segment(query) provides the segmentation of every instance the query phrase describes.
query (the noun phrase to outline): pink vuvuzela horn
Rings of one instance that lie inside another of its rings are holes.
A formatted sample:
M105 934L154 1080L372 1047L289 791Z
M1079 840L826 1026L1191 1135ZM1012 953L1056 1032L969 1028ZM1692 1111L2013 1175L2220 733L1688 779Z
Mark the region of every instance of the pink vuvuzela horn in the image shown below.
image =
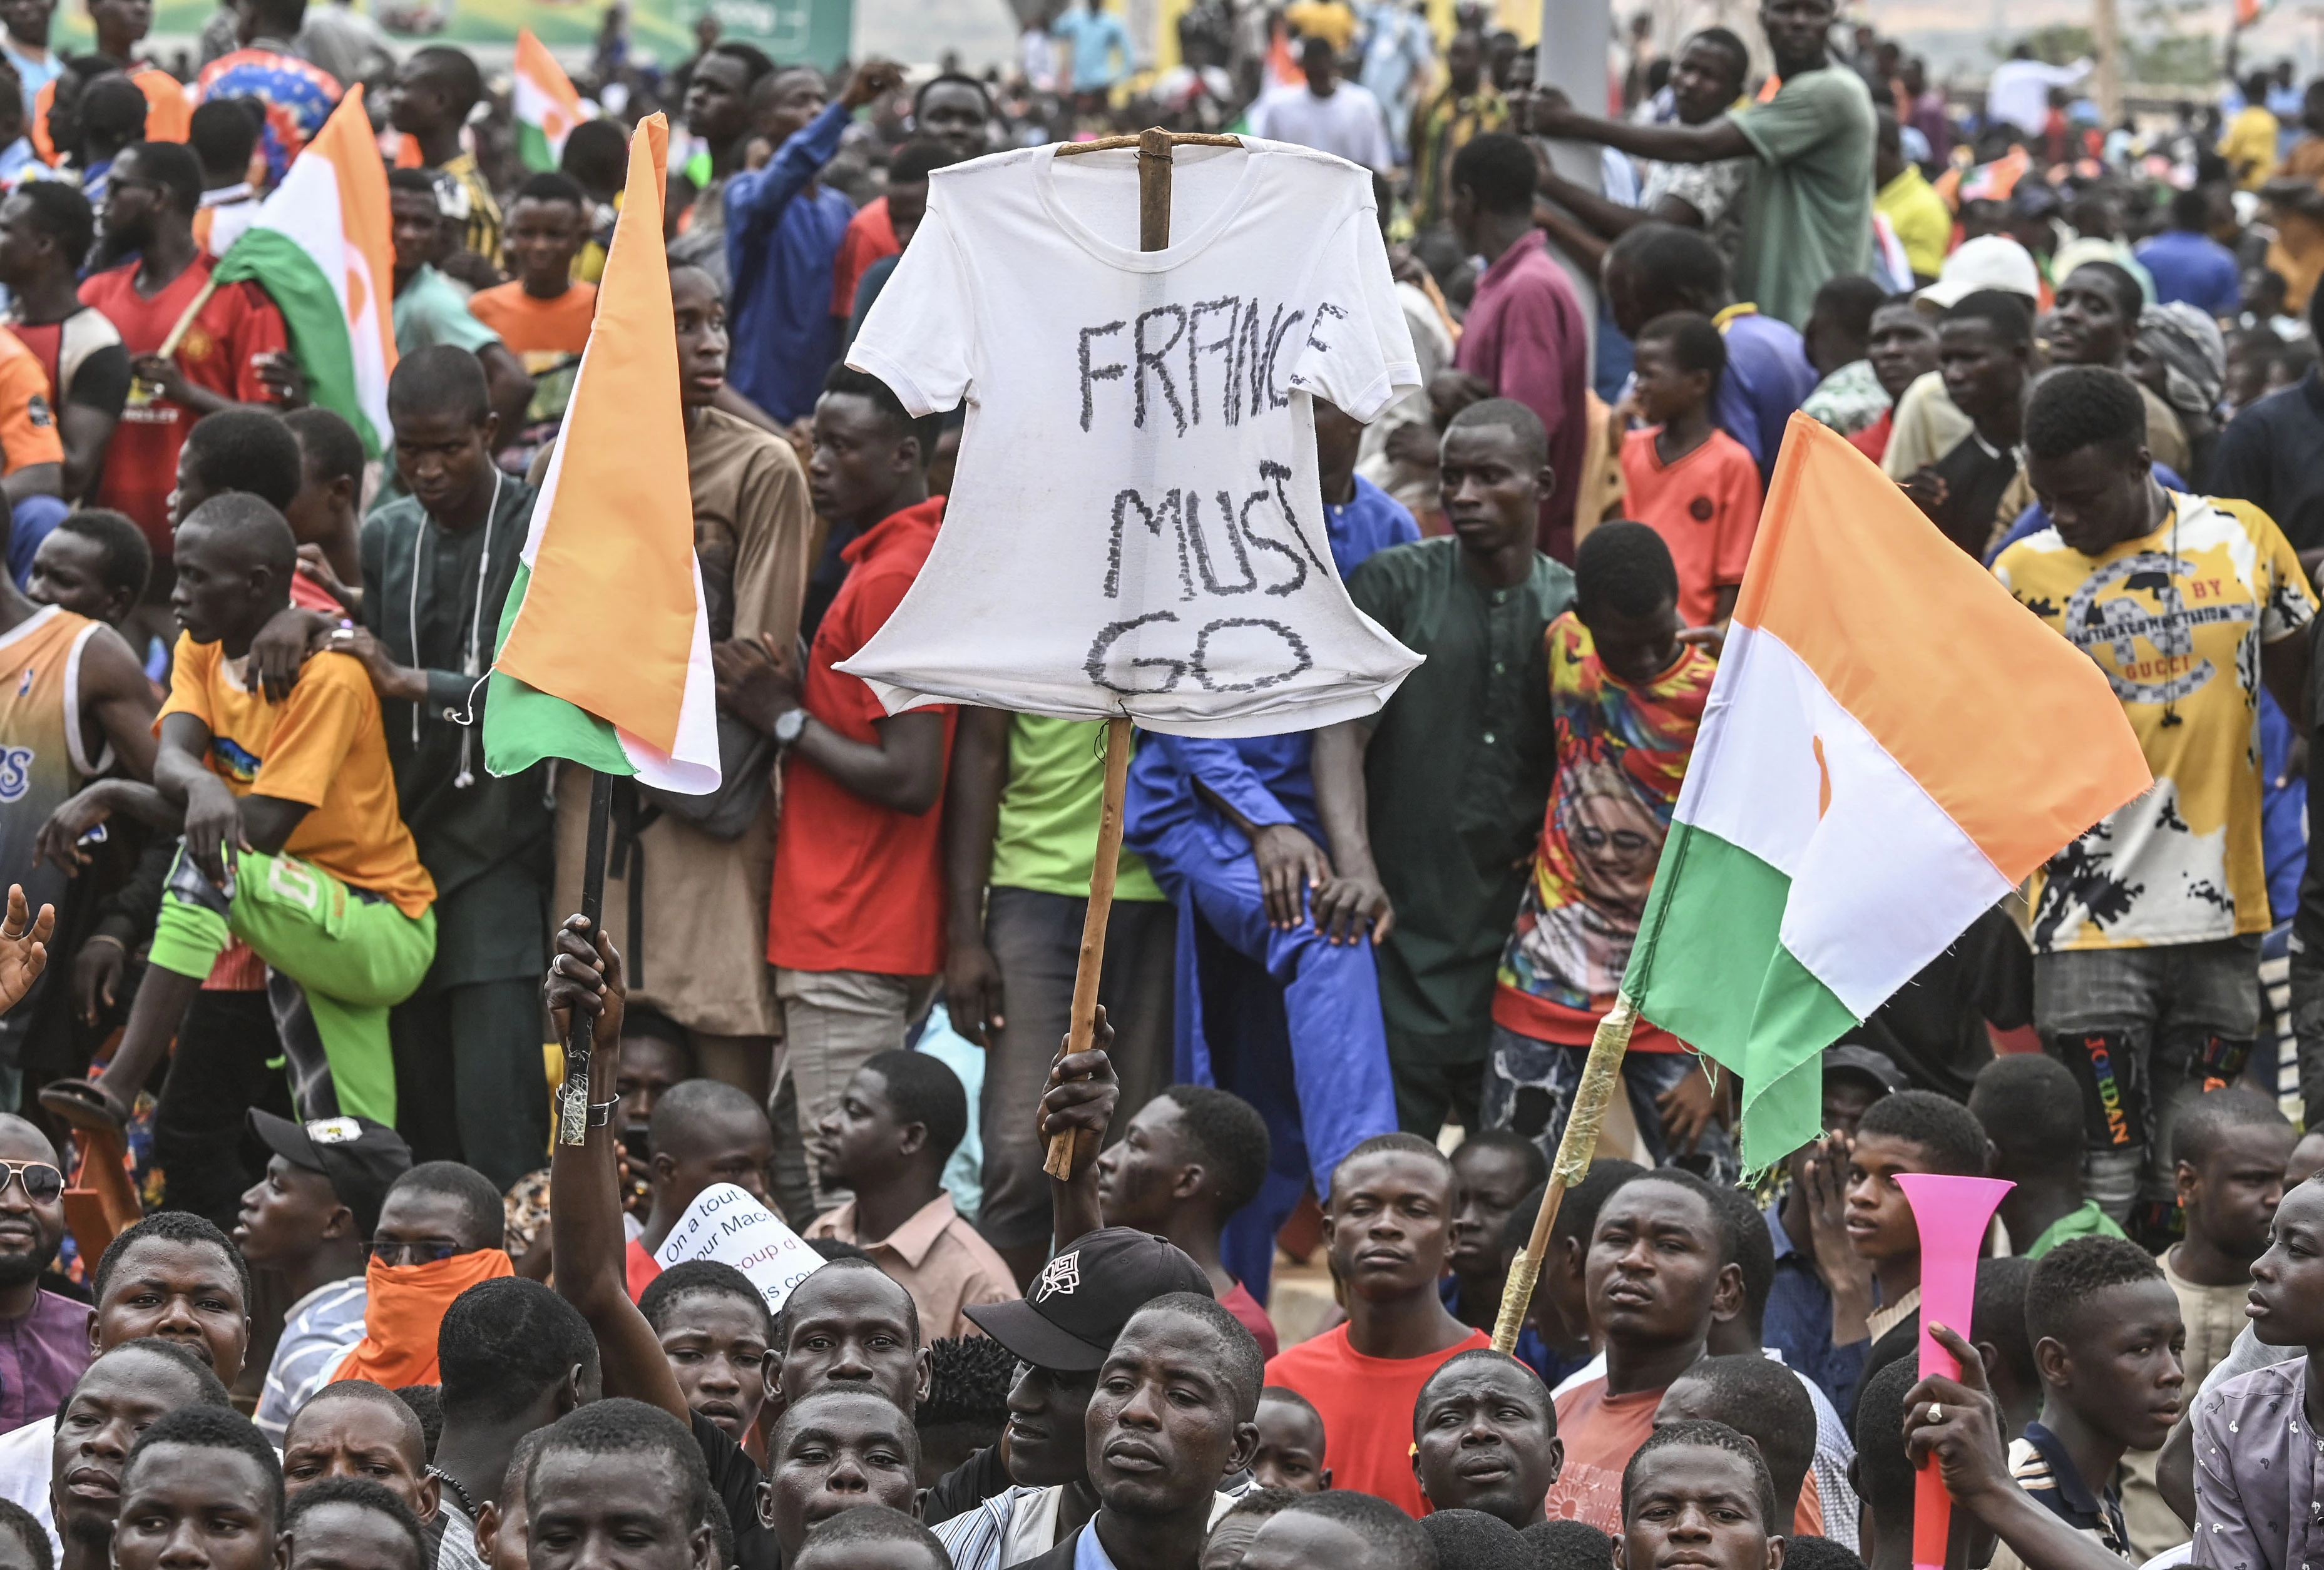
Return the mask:
M1958 1379L1961 1371L1956 1359L1932 1337L1929 1326L1939 1323L1967 1337L1972 1320L1977 1264L1981 1246L1998 1203L2015 1184L2002 1180L1922 1173L1899 1173L1896 1179L1914 1211L1921 1244L1921 1290L1918 1371L1922 1378L1938 1375ZM1933 1462L1921 1469L1916 1480L1914 1539L1914 1570L1944 1570L1952 1503Z

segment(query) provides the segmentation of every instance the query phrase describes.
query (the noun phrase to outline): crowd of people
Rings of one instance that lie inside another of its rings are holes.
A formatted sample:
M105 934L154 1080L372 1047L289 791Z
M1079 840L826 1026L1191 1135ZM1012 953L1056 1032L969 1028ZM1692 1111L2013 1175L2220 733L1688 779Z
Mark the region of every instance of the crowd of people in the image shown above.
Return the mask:
M1825 0L1766 0L1757 37L1633 29L1602 101L1573 102L1479 8L1199 0L1177 22L1182 64L1157 73L1106 0L1073 0L987 73L779 63L706 22L694 57L664 71L609 23L580 82L597 107L544 161L506 88L456 47L403 48L339 0L235 0L171 69L143 57L149 6L91 0L93 53L52 44L53 0L0 5L0 473L8 504L0 611L0 1570L918 1570L1905 1569L1920 1471L1939 1468L1956 1512L1946 1570L2304 1566L2324 1407L2323 1187L2324 871L2305 866L2324 543L2324 86L2257 71L2213 103L2107 124L2080 93L2088 69L2015 54L1967 96ZM1364 167L1417 375L1371 423L1251 373L1311 433L1331 557L1353 604L1422 661L1374 715L1238 740L1144 733L1130 763L1093 1047L1064 1057L1106 786L1102 723L944 703L891 715L845 665L896 612L940 537L964 413L922 416L848 352L961 162L1153 124L1294 143ZM1580 1088L1584 1052L1625 972L1794 417L1843 436L1919 513L2106 672L2154 776L1821 1058L1823 1134L1766 1174L1739 1171L1739 1086L1649 1020L1632 1037L1600 1160L1569 1176L1512 1355L1489 1342ZM579 919L592 779L576 765L484 767L484 681L587 342L641 116L673 117L665 234L680 406L726 783L707 798L617 784L601 923ZM375 430L261 282L218 268L357 82L385 164L396 361ZM1920 1377L1922 1242L1901 1173L2009 1179L1968 1324L1928 1326L1961 1375ZM816 1257L787 1293L671 1244L724 1183L792 1226ZM1286 1255L1331 1289L1320 1321L1275 1291ZM585 1140L550 1143L557 1096L588 1101ZM564 1084L576 1020L595 1048Z

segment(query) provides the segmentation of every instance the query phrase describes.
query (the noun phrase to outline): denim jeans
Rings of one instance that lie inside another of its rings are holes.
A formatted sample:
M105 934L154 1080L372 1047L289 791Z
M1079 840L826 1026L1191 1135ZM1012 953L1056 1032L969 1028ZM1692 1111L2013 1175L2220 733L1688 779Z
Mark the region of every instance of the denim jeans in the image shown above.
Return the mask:
M1536 1040L1496 1024L1486 1064L1480 1099L1480 1117L1485 1127L1513 1129L1536 1144L1554 1165L1589 1050ZM1685 1168L1716 1184L1732 1184L1740 1174L1731 1133L1713 1120L1702 1130L1692 1150L1674 1152L1663 1129L1656 1099L1707 1065L1692 1052L1630 1051L1623 1057L1622 1081L1638 1132L1654 1164Z
M2184 1102L2200 1093L2207 1077L2232 1081L2241 1073L2258 1026L2260 935L2252 934L2199 943L2037 954L2034 959L2034 1020L2045 1050L2067 1063L2082 1088L2087 1136L2086 1191L2111 1217L2126 1220L2135 1201L2170 1202L2176 1192L2169 1153L2171 1126Z

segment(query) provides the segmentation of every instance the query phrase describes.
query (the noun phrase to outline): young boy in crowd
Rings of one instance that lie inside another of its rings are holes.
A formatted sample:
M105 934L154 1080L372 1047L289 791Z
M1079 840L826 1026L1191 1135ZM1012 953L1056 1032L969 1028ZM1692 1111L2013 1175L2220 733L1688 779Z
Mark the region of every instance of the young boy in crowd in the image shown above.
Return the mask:
M1914 1362L1902 1358L1869 1374L1863 1381L1852 1423L1857 1458L1850 1471L1851 1483L1864 1506L1859 1532L1859 1552L1868 1570L1910 1570L1914 1564L1913 1532L1917 1473L1906 1454L1903 1437L1905 1399L1919 1379Z
M1713 423L1718 390L1728 360L1722 334L1708 317L1691 312L1673 312L1648 322L1636 340L1635 396L1642 415L1651 424L1626 434L1620 452L1628 512L1661 536L1677 566L1679 616L1687 627L1723 626L1732 612L1757 528L1762 497L1758 469L1748 448Z
M363 1337L369 1247L390 1188L411 1167L410 1148L392 1129L363 1118L318 1119L301 1125L255 1106L246 1114L251 1133L271 1153L264 1179L244 1194L233 1240L252 1267L277 1272L291 1299L254 1418L271 1442L280 1445L291 1417L327 1378L343 1354Z
M33 1520L60 1570L108 1570L118 1506L121 1467L129 1438L171 1411L203 1406L230 1410L228 1391L211 1371L188 1351L158 1336L147 1336L122 1342L93 1361L71 1388L56 1418L38 1425L42 1445L23 1447L22 1459L37 1463L38 1496L12 1497L9 1504Z
M1257 1195L1268 1170L1270 1149L1267 1125L1256 1107L1230 1092L1202 1085L1178 1084L1141 1107L1130 1121L1121 1138L1102 1151L1097 1163L1100 1206L1106 1226L1130 1227L1167 1238L1203 1265L1218 1300L1250 1329L1267 1357L1277 1351L1277 1334L1264 1309L1242 1283L1229 1273L1221 1257L1222 1233L1227 1220Z
M1585 1281L1587 1258L1599 1212L1608 1196L1646 1169L1616 1157L1594 1160L1582 1181L1568 1189L1553 1223L1548 1251L1515 1350L1554 1390L1592 1362L1594 1355ZM1513 1260L1517 1251L1529 1243L1531 1227L1546 1189L1539 1185L1526 1195L1505 1223L1502 1242L1503 1256Z
M1599 526L1579 548L1573 608L1550 624L1545 640L1558 762L1531 868L1496 978L1491 1045L1480 1106L1486 1126L1516 1128L1550 1158L1562 1136L1594 1028L1619 988L1717 666L1703 647L1682 641L1683 593L1672 551L1647 525L1620 520ZM1667 1033L1642 1024L1634 1033L1622 1072L1634 1118L1655 1162L1700 1156L1718 1173L1733 1174L1732 1141L1712 1116L1716 1095L1703 1062Z
M38 546L24 592L36 603L55 605L118 629L142 598L152 566L151 550L134 523L121 513L100 509L83 509L68 514Z
M926 1053L893 1050L877 1054L859 1069L819 1127L816 1165L827 1180L852 1191L852 1198L817 1218L806 1235L853 1242L914 1295L925 1339L963 1335L972 1328L963 1311L971 1305L1003 1302L1021 1296L1005 1261L957 1212L942 1182L943 1171L967 1131L967 1096L957 1076L941 1060Z
M1462 1323L1489 1331L1496 1322L1509 1262L1504 1241L1513 1216L1523 1215L1528 1229L1534 1213L1524 1209L1525 1198L1545 1185L1549 1164L1538 1146L1511 1129L1488 1128L1471 1133L1451 1155L1455 1184L1455 1207L1448 1259L1449 1273L1439 1287L1443 1304Z
M1775 1519L1790 1524L1789 1535L1822 1535L1827 1514L1818 1492L1809 1487L1810 1469L1816 1449L1817 1419L1813 1405L1798 1378L1781 1363L1755 1351L1703 1358L1670 1384L1653 1419L1657 1428L1689 1420L1723 1423L1748 1437L1766 1461L1775 1490Z
M1550 1515L1588 1521L1612 1534L1621 1528L1623 1469L1654 1428L1655 1414L1670 1383L1703 1357L1712 1322L1731 1318L1742 1308L1743 1290L1733 1222L1703 1180L1676 1169L1656 1169L1626 1182L1600 1210L1586 1267L1586 1290L1592 1332L1604 1345L1606 1373L1571 1387L1557 1400L1557 1428L1566 1446L1566 1464L1547 1501Z
M2027 1326L2045 1394L2041 1415L2009 1448L2010 1469L2020 1487L2077 1532L2123 1559L2133 1558L2115 1474L2126 1451L2159 1449L2183 1409L2180 1350L2185 1337L2175 1295L2151 1257L2126 1238L2090 1236L2064 1242L2036 1264L2027 1295ZM2027 1562L2005 1543L1991 1562L1997 1570L2022 1570Z
M2249 1311L2255 1336L2266 1347L2305 1347L2305 1354L2228 1380L2196 1398L2192 1409L2195 1497L2195 1562L2209 1570L2290 1570L2308 1550L2316 1529L2311 1510L2299 1508L2314 1496L2315 1444L2304 1423L2285 1419L2319 1405L2318 1369L2324 1368L2324 1183L2310 1179L2286 1190L2275 1213L2268 1247L2250 1266Z
M1422 1388L1413 1411L1413 1471L1432 1510L1480 1510L1519 1530L1545 1520L1545 1500L1562 1471L1563 1449L1550 1394L1535 1371L1508 1354L1488 1349L1458 1353L1439 1367Z
M1266 1382L1296 1390L1322 1415L1338 1488L1379 1495L1411 1513L1419 1514L1423 1501L1409 1464L1409 1406L1431 1374L1453 1353L1490 1345L1489 1336L1462 1325L1443 1308L1435 1285L1444 1272L1453 1196L1451 1164L1428 1139L1394 1133L1361 1142L1332 1174L1324 1231L1333 1273L1346 1290L1348 1321L1268 1361Z
M517 276L511 281L477 291L468 301L469 314L496 333L533 380L533 392L518 440L500 454L499 463L512 473L523 474L535 451L557 433L571 398L574 381L594 317L596 285L574 280L574 262L587 241L589 204L579 186L566 175L551 171L533 174L519 189L508 213L503 245Z
M1849 1247L1870 1268L1868 1277L1833 1273L1833 1339L1842 1345L1868 1337L1875 1342L1918 1309L1920 1284L1920 1241L1913 1211L1895 1177L1911 1171L1982 1177L1991 1156L1984 1129L1965 1106L1932 1092L1908 1090L1884 1097L1865 1112L1853 1140L1846 1203Z
M656 1334L690 1410L712 1421L741 1444L752 1433L765 1394L763 1372L774 1330L764 1296L733 1266L707 1260L691 1260L658 1273L639 1296L639 1309Z
M1860 1276L1865 1269L1849 1249L1845 1230L1845 1189L1849 1166L1847 1147L1865 1111L1880 1097L1907 1087L1904 1078L1886 1054L1862 1046L1849 1044L1825 1050L1821 1059L1822 1139L1812 1141L1788 1158L1790 1186L1779 1207L1766 1215L1776 1262L1762 1336L1766 1345L1782 1353L1787 1364L1811 1377L1839 1412L1852 1411L1868 1343L1837 1344L1832 1332L1833 1298L1826 1278L1835 1271Z
M282 1445L282 1472L290 1497L336 1481L364 1480L386 1487L419 1522L433 1522L440 1510L441 1484L429 1469L424 1432L417 1418L391 1391L369 1381L347 1380L324 1385L298 1409L286 1430Z
M2271 1226L2286 1189L2286 1164L2300 1134L2271 1098L2236 1086L2208 1091L2183 1109L2172 1128L2172 1158L2185 1236L2158 1255L2158 1262L2178 1296L2188 1336L2182 1361L2190 1391L2197 1389L2227 1353L2246 1323L2253 1262L2268 1248Z
M702 1191L715 1183L734 1183L762 1204L770 1204L767 1178L775 1146L767 1112L750 1095L723 1082L706 1079L683 1081L658 1098L648 1125L651 1202L640 1232L625 1243L624 1280L634 1301L660 1271L656 1253Z
M164 899L149 965L122 1042L101 1079L61 1081L42 1094L51 1113L116 1129L219 954L238 936L303 992L303 1005L281 1026L296 1088L309 1110L395 1119L396 1101L387 1012L420 984L435 954L434 885L392 804L396 798L375 692L360 662L342 655L318 655L300 670L288 699L276 705L228 675L226 663L246 655L261 629L289 605L297 546L281 514L259 498L235 492L209 500L178 529L179 607L186 627L178 645L171 698L162 710L155 787L122 786L121 810L163 830L192 827ZM222 847L239 843L235 877L228 877ZM295 858L300 873L268 872L282 856Z
M603 1543L616 1529L623 1534L624 1559L642 1570L681 1570L715 1565L712 1508L725 1493L715 1492L700 1451L689 1442L686 1426L667 1413L633 1400L613 1399L591 1403L562 1418L548 1433L524 1480L530 1538L538 1543Z
M1324 1492L1332 1486L1332 1471L1328 1464L1328 1442L1322 1416L1306 1398L1286 1387L1271 1385L1263 1388L1255 1419L1260 1440L1252 1463L1253 1478L1263 1487L1303 1493Z
M265 1566L272 1560L284 1505L283 1483L272 1448L248 1419L231 1409L197 1404L165 1415L138 1437L121 1469L119 1518L113 1538L113 1565L119 1570L178 1570L198 1554L215 1565L236 1565L242 1548L251 1567Z
M1994 1152L1989 1174L2015 1185L2001 1200L1998 1215L2019 1254L2038 1261L2063 1241L2079 1236L2122 1237L2122 1231L2083 1191L2084 1134L2078 1083L2063 1063L2041 1052L1999 1055L1979 1070L1969 1098L1968 1108L1984 1128Z
M525 1435L512 1453L498 1498L483 1506L478 1517L475 1541L489 1570L529 1570L529 1515L525 1501L525 1482L533 1461L549 1431L541 1428ZM731 1564L731 1528L723 1536L727 1562Z
M1620 1523L1614 1558L1615 1570L1641 1570L1691 1559L1709 1570L1773 1570L1781 1561L1785 1522L1777 1507L1768 1467L1754 1442L1726 1425L1714 1422L1680 1422L1658 1429L1643 1442L1619 1482ZM1714 1530L1704 1531L1705 1522L1719 1523Z
M770 1438L768 1478L758 1509L787 1565L798 1556L807 1532L818 1523L868 1502L909 1511L914 1502L919 1461L917 1437L908 1416L881 1394L863 1388L832 1387L816 1392L786 1409Z
M343 417L321 406L308 406L282 417L300 446L300 488L282 510L300 545L301 575L321 583L352 614L359 613L362 584L359 511L365 459L361 439Z

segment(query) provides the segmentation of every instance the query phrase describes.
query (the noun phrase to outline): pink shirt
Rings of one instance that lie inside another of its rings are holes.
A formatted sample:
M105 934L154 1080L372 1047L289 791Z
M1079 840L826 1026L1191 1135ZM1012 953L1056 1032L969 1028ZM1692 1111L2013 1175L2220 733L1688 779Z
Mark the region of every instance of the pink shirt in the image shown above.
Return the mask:
M1548 435L1548 461L1556 479L1555 490L1543 501L1538 545L1545 554L1570 565L1574 555L1574 509L1585 450L1588 327L1578 298L1562 266L1546 252L1544 234L1536 228L1522 236L1487 270L1479 282L1454 357L1455 367L1477 375L1493 388L1495 395L1525 404L1541 418Z
M962 1310L967 1306L1010 1300L1021 1295L1005 1262L955 1210L948 1193L940 1193L886 1238L871 1240L859 1235L853 1199L817 1217L804 1235L809 1238L832 1237L862 1246L884 1272L907 1289L917 1305L923 1344L944 1338L982 1335Z

